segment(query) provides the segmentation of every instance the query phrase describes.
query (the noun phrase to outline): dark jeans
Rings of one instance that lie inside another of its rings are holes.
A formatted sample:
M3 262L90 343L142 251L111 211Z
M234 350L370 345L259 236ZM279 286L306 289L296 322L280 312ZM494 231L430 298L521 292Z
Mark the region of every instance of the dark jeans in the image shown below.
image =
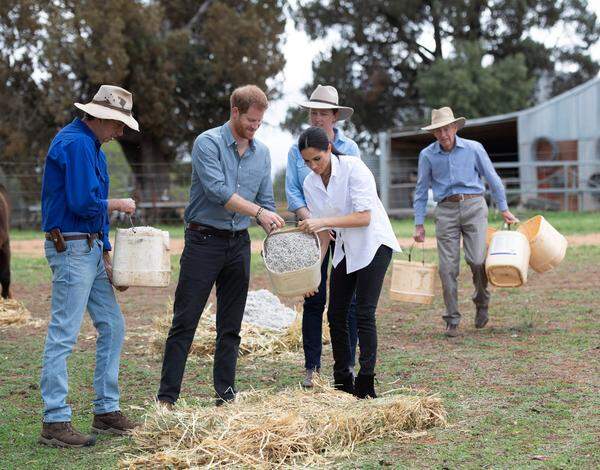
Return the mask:
M321 365L322 341L322 331L323 313L325 308L327 297L327 289L328 271L330 255L333 256L335 245L332 241L329 249L326 253L321 266L321 282L319 286L318 291L315 295L304 300L302 324L303 346L305 358L305 369L319 369ZM356 307L356 297L354 294L348 312L349 352L351 359L351 366L355 365L355 355L358 337L357 336Z
M329 308L328 312L334 361L334 374L341 376L348 375L351 362L351 358L349 354L347 313L353 294L356 293L357 307L357 324L359 343L359 353L360 375L374 375L377 351L377 335L375 314L382 286L386 272L392 257L392 249L381 244L370 265L347 275L346 268L346 258L344 258L332 272Z
M250 268L250 238L246 231L234 238L223 238L186 229L185 244L180 263L180 274L175 296L173 321L166 341L158 399L164 401L175 402L179 396L186 362L198 323L212 288L216 282L217 307L216 312L216 325L217 333L213 372L214 387L218 397L230 400L235 394L235 375L240 339L240 330L248 291Z

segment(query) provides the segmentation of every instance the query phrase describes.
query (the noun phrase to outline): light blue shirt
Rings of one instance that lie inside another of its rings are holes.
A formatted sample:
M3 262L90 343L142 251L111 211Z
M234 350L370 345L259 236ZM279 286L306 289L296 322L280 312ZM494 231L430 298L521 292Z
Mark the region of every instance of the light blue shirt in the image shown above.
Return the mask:
M269 150L265 145L255 139L251 140L249 146L243 155L239 156L237 145L228 123L206 131L198 136L194 143L192 153L192 172L189 204L186 208L184 218L186 223L193 222L225 230L238 231L248 228L251 217L230 211L224 207L234 193L269 210L274 211L275 207L271 177L271 166Z
M311 171L309 167L306 166L296 142L290 149L288 156L286 174L286 194L288 205L288 210L294 212L299 209L307 206L304 194L303 185L304 180ZM340 129L334 128L334 137L333 146L343 155L347 155L360 157L360 152L357 144L351 139L345 136Z
M500 178L494 168L488 154L480 143L475 141L461 138L457 136L455 146L450 152L445 152L437 141L422 150L419 156L417 185L414 194L415 225L422 225L425 219L428 190L432 188L434 201L439 202L449 196L456 194L483 194L486 189L480 177L484 177L490 186L491 194L500 210L504 211L508 209L504 188Z

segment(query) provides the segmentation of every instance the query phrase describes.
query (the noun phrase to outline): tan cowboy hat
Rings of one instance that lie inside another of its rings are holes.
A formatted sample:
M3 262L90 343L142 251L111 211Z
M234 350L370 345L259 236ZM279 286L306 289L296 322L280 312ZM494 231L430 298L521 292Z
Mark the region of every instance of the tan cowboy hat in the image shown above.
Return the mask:
M463 117L455 118L452 109L449 107L443 107L439 109L433 109L431 116L431 125L421 128L421 130L428 131L434 130L456 122L458 125L458 129L463 128L467 119Z
M339 106L339 99L337 90L332 86L328 86L318 85L311 95L310 100L298 104L302 107L309 109L338 109L337 120L340 121L345 120L351 117L354 111L352 107Z
M74 103L75 107L96 118L115 120L122 122L130 128L139 132L139 125L132 115L133 98L130 92L120 87L109 85L102 85L90 103L85 104L79 103Z

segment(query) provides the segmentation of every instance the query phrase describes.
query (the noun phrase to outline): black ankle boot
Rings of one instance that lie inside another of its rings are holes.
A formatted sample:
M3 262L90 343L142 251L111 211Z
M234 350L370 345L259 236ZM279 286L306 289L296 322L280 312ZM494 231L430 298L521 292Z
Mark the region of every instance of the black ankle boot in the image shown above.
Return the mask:
M338 390L343 391L350 394L354 394L354 378L352 374L340 374L334 373L334 387Z
M356 377L355 383L354 394L357 398L363 399L368 397L373 398L377 398L374 388L374 375L363 375L359 373Z

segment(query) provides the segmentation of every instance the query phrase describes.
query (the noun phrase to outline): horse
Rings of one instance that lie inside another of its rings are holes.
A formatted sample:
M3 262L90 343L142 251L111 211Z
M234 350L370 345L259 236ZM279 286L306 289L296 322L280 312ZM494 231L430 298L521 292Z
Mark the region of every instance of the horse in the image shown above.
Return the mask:
M11 256L10 249L9 231L10 227L10 208L7 190L3 185L0 185L0 274L1 296L3 298L11 298L10 285L11 276L10 269L10 260Z

